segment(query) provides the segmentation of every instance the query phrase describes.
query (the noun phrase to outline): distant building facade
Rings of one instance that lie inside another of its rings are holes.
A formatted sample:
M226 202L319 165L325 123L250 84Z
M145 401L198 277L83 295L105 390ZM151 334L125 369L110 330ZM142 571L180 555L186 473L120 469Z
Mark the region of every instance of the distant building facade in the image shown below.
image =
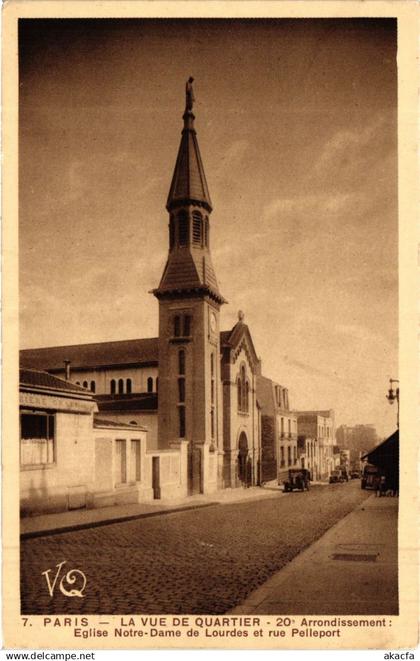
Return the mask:
M327 479L334 468L334 453L333 449L335 440L334 410L315 410L313 411L301 411L295 412L297 419L298 436L301 440L301 447L309 448L311 458L312 468L314 472L314 479ZM306 455L308 466L309 469L309 457Z
M304 434L298 434L298 458L300 467L309 470L311 480L317 481L321 479L321 465L319 443L318 439Z
M352 426L342 425L337 428L336 433L336 440L337 444L341 449L350 451L350 465L356 469L359 469L360 455L366 453L377 445L379 440L375 426L371 424L359 424Z
M257 397L261 412L262 477L263 481L277 479L280 484L287 476L288 469L300 465L298 459L297 415L290 409L288 389L261 375L257 379Z

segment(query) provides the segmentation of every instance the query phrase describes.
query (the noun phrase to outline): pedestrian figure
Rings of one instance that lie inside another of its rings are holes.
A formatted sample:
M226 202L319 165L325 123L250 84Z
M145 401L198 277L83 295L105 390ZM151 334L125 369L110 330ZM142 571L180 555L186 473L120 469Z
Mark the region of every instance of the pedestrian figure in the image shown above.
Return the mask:
M378 498L381 494L380 493L380 477L379 475L375 475L373 479L373 484L376 495Z
M387 490L386 479L385 475L381 475L380 480L379 486L380 496L385 496Z

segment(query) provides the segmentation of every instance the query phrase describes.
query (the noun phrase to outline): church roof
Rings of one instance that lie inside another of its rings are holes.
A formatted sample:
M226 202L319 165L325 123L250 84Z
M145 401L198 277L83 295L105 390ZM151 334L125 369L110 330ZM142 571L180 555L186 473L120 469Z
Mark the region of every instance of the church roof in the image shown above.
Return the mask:
M157 366L158 358L158 338L145 338L141 339L94 343L20 350L20 363L22 368L32 368L53 371L62 371L66 360L70 361L70 369L90 369L99 367L116 366L142 365Z
M202 205L211 212L212 205L203 166L194 125L195 115L187 109L184 114L184 126L176 162L166 206L169 211L173 208L186 202L194 202Z
M60 372L64 371L64 361L69 360L71 369L91 369L104 367L153 366L158 366L158 338L144 338L139 339L61 346L20 350L20 364L24 371L40 370L56 371ZM225 343L225 337L230 336L232 331L222 331L220 335L221 346ZM70 383L57 378L57 381L70 385ZM47 373L45 377L55 378ZM71 386L78 389L76 385Z

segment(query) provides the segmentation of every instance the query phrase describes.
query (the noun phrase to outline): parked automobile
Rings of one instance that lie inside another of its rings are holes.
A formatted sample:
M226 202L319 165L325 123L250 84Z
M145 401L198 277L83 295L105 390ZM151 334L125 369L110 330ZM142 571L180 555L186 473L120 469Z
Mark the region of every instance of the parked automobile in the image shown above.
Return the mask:
M350 478L352 479L356 479L360 478L360 471L356 470L352 470L350 474Z
M288 474L288 480L284 480L284 492L289 492L295 490L309 490L310 486L310 475L309 470L305 469L289 469Z
M343 476L343 472L339 469L336 469L331 472L329 479L329 483L341 483L345 481L346 477Z
M378 467L370 464L368 464L364 467L361 482L361 489L375 489L379 480L380 475Z

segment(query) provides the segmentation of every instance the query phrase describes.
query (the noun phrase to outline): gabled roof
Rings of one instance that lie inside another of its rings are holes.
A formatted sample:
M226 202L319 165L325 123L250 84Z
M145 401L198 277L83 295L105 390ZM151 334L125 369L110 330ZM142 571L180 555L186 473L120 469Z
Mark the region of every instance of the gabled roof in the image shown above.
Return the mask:
M23 388L27 387L45 390L50 390L64 392L70 394L84 395L92 399L92 394L84 388L75 384L55 376L43 371L30 369L20 369L20 387Z
M374 448L369 452L362 456L361 459L367 459L369 463L380 466L392 463L397 464L399 457L399 430L396 430L394 433Z
M230 332L228 331L223 331L220 338L221 348L229 348L231 352L235 350L240 350L240 348L244 343L250 353L249 358L252 364L256 366L260 365L260 361L257 355L248 326L240 319L235 325Z
M157 365L158 359L158 338L145 338L139 339L74 345L20 350L20 363L22 367L40 369L51 371L62 371L64 367L64 361L69 360L71 369L87 369L110 366L147 365Z
M187 202L197 203L211 211L212 206L196 135L194 127L194 121L195 117L191 111L186 111L184 115L184 126L175 167L166 206L169 211L176 206L184 204Z

